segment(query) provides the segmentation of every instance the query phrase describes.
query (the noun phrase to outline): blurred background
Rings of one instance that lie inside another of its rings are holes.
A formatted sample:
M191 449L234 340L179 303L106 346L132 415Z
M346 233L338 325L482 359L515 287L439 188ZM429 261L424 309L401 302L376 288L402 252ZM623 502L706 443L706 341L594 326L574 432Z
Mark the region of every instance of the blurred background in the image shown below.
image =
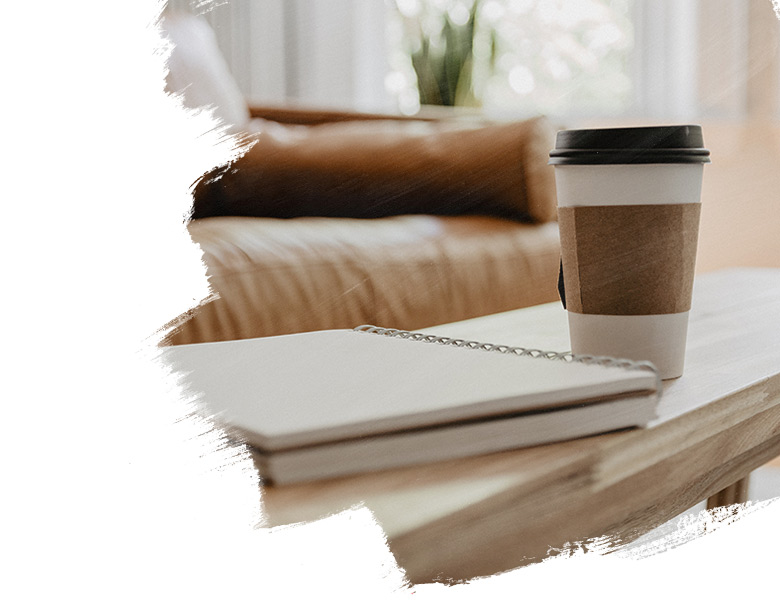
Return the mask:
M315 107L412 114L440 111L459 111L510 120L544 113L559 127L598 126L694 122L702 124L713 161L705 171L701 236L697 265L700 272L731 266L780 266L780 232L777 203L780 184L780 21L771 0L237 0L230 1L170 0L170 9L201 13L215 31L220 49L249 104Z
M231 1L171 0L170 8L202 13L217 34L219 46L249 103L296 102L300 104L416 113L426 103L478 107L490 113L518 115L541 112L564 120L598 117L617 117L662 119L778 117L780 110L779 23L770 0L237 0Z

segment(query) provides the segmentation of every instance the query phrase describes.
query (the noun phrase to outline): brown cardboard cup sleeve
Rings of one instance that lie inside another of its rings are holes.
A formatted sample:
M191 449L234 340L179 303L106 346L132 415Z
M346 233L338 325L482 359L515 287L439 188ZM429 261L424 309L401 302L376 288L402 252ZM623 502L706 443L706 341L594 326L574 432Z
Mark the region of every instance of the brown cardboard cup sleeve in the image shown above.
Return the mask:
M562 260L562 279L565 286L565 309L583 314L618 315L646 315L680 313L690 309L701 203L558 207Z

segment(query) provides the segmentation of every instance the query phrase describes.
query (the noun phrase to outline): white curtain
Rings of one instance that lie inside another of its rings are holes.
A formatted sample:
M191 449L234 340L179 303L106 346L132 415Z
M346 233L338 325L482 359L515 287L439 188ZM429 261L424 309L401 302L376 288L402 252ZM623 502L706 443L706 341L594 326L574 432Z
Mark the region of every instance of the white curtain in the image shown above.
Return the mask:
M214 28L221 48L242 91L251 103L296 102L303 105L347 107L371 110L393 109L393 100L386 94L384 82L388 72L387 7L383 0L222 0L212 3L201 0L169 0L170 8L200 11ZM613 116L664 119L780 117L780 25L771 0L635 0L633 15L635 30L635 50L631 76L634 82L635 100L628 114Z
M250 103L272 103L290 102L319 107L349 107L370 110L386 110L392 108L384 90L384 80L388 70L385 36L385 0L233 0L218 2L205 2L201 0L169 0L169 9L201 13L215 31L220 47L238 84Z
M771 0L640 0L637 4L636 22L637 32L637 113L648 117L669 118L707 117L712 118L780 118L780 21L774 12Z

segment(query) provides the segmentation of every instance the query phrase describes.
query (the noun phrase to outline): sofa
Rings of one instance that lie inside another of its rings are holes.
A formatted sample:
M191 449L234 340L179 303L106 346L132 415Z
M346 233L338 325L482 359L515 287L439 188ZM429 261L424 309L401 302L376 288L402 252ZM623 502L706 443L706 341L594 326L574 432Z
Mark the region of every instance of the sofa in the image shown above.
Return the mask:
M454 117L409 117L287 107L249 107L241 96L204 21L194 16L168 14L163 20L163 31L174 44L167 84L168 93L180 95L186 107L211 106L220 120L245 140L247 151L230 165L218 165L193 184L193 211L187 226L193 242L200 247L214 298L182 318L165 343L184 344L268 336L331 328L350 328L366 323L401 329L416 329L556 300L559 248L552 169L545 164L554 134L544 117L502 123Z

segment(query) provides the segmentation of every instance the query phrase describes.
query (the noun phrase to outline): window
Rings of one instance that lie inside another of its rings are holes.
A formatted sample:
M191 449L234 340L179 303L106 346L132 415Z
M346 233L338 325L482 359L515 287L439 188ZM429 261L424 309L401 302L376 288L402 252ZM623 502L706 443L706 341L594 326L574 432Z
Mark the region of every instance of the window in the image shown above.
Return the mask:
M780 117L780 54L778 47L780 9L762 0L388 0L390 71L386 86L403 112L412 112L420 106L415 87L431 88L431 72L439 75L438 87L457 91L438 95L451 103L480 106L489 112L542 113L568 118L602 116L665 119L709 118ZM424 102L437 97L425 89L420 95Z
M633 108L637 88L631 63L634 57L635 0L580 0L576 2L559 0L395 0L389 3L388 21L392 70L387 79L388 91L396 97L400 110L409 113L420 108L416 91L419 81L422 100L444 100L438 103L480 106L491 112L574 114L623 114ZM438 81L438 87L456 89L454 94L436 94L436 76L448 81Z

